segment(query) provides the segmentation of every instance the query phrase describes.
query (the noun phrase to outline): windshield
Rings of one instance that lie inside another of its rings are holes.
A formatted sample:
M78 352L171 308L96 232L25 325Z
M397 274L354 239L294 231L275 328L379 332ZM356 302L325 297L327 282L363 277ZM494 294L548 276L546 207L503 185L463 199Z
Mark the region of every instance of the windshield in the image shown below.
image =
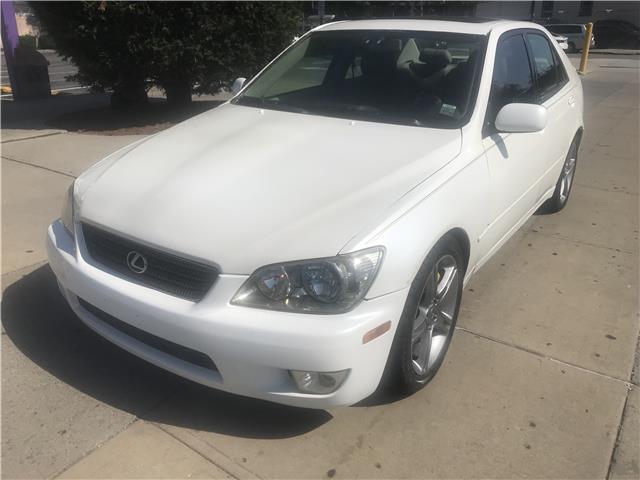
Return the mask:
M455 129L464 123L473 109L478 74L481 68L485 42L485 36L437 32L355 31L316 32L305 37L291 47L253 82L233 103L270 109L382 122Z

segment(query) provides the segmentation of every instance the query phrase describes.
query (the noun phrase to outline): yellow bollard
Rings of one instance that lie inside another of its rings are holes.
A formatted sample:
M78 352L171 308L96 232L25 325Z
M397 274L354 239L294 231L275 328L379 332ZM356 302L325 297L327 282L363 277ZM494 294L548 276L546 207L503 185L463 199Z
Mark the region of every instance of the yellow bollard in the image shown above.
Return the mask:
M580 66L578 72L585 75L588 61L588 56L591 44L593 25L591 22L586 25L585 39L582 51Z

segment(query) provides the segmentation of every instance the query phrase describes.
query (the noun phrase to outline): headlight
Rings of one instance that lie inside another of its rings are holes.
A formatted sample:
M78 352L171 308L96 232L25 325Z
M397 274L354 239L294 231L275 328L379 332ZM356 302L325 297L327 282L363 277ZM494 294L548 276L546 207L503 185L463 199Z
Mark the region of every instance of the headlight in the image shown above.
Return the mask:
M75 182L70 185L70 186L65 197L62 210L61 216L61 220L63 224L73 237L75 233L74 222L75 205L74 202L74 188Z
M231 303L235 305L276 310L324 314L342 313L351 310L360 302L370 287L381 264L384 249L376 247L349 254L327 258L285 263L263 267L255 271L234 296Z

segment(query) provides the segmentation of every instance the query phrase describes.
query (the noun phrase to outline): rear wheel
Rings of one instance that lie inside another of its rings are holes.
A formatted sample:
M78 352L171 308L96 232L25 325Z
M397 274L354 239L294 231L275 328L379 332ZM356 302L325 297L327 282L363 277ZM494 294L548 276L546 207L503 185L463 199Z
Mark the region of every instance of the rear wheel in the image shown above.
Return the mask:
M570 42L568 42L568 49L570 53L576 53L577 51L575 44L576 43Z
M402 392L413 393L424 387L435 375L442 364L451 341L459 310L465 267L462 251L458 243L453 238L445 237L431 251L412 284L393 344L385 376L388 383L395 384Z
M544 213L556 213L563 209L568 201L573 184L577 162L579 142L577 136L573 141L571 145L555 188L553 196L542 205L541 210Z

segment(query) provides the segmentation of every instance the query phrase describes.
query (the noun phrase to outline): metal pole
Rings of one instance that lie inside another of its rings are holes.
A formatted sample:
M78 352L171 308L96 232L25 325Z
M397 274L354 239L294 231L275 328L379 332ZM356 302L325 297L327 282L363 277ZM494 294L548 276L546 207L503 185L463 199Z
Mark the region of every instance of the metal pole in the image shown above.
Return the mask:
M3 48L12 91L15 95L18 86L16 85L14 65L15 55L15 51L19 44L19 37L17 27L13 2L6 0L0 1L1 9L1 35Z
M588 60L588 56L591 44L593 25L590 21L586 26L585 38L583 46L581 59L580 66L578 72L581 74L585 74L586 72Z
M535 16L535 1L533 0L530 3L530 21L533 21Z

